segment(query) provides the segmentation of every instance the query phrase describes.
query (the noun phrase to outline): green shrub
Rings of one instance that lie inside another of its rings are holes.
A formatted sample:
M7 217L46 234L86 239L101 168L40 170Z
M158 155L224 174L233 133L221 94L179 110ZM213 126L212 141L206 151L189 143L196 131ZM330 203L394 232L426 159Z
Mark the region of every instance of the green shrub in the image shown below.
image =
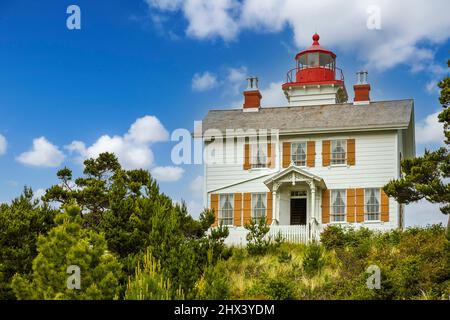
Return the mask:
M321 234L321 242L327 250L338 248L342 248L345 244L345 231L342 227L329 225L324 230Z
M296 299L296 293L295 286L292 280L284 275L281 274L273 278L263 277L259 286L262 294L264 294L268 299L273 300L292 300Z
M284 263L288 263L292 261L292 254L290 253L286 250L280 250L279 254L278 255L278 262L282 264Z
M204 271L202 276L196 285L197 294L196 299L203 300L227 300L230 296L230 286L229 281L227 275L227 269L226 269L223 261L219 261L216 265L209 265Z
M323 254L324 254L323 249L320 244L314 243L306 246L302 264L303 269L307 275L311 277L321 272L324 265L324 261Z
M261 255L265 254L272 249L278 247L281 243L280 237L272 239L266 235L270 231L270 227L271 226L267 225L267 221L265 217L258 220L252 219L249 224L245 225L245 228L249 231L246 237L247 241L247 248L248 252L252 255Z

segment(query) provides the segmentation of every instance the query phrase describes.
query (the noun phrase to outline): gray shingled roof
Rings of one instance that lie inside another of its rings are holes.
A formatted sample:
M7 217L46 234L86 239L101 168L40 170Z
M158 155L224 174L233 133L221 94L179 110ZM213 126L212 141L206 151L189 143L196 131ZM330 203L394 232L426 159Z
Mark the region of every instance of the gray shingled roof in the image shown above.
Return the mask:
M280 133L301 132L312 132L342 130L393 128L407 128L410 122L413 108L413 100L409 99L407 100L402 100L371 102L369 105L337 104L314 106L280 107L263 107L257 112L243 112L242 109L214 110L209 111L203 121L203 131L210 129L218 129L223 132L227 129L279 129Z

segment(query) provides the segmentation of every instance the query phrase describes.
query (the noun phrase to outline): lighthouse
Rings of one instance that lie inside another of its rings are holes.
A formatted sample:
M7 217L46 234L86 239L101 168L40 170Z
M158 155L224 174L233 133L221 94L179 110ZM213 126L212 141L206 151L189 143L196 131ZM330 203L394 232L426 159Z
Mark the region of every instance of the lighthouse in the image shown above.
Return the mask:
M319 43L320 36L316 33L312 37L313 42L310 47L300 52L295 57L296 67L288 71L286 82L281 86L290 106L309 106L331 104L342 103L347 101L348 97L344 81L344 76L342 70L336 67L336 54L329 50L323 47Z

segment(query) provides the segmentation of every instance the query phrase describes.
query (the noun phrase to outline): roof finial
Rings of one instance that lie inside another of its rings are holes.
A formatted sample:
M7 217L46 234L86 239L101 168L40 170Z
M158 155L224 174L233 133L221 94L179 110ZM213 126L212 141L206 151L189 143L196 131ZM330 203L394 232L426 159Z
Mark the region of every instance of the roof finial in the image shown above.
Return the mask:
M319 42L318 42L320 38L320 37L317 33L317 31L313 36L312 38L314 42L313 41L313 45L319 45Z

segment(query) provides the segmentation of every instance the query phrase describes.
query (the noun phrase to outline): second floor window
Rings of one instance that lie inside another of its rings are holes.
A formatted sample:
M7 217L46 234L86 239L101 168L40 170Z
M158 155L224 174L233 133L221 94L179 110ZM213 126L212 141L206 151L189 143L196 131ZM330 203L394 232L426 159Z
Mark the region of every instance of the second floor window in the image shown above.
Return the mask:
M380 190L377 188L373 188L369 189L365 189L364 195L365 203L365 220L368 221L375 221L380 220Z
M331 164L345 164L346 162L346 140L333 140L331 143Z
M234 198L233 194L220 194L219 199L219 207L218 222L220 226L220 224L227 225L233 225L233 202Z
M264 193L255 193L253 194L252 195L252 219L253 219L259 222L260 218L266 217L266 194Z
M306 166L306 143L304 142L299 142L295 143L291 143L291 161L297 166Z
M252 146L251 153L251 162L252 168L262 168L267 167L267 145L262 143L256 143L251 145Z
M346 202L345 200L346 194L345 190L332 190L331 193L331 222L341 222L345 221L345 212Z

